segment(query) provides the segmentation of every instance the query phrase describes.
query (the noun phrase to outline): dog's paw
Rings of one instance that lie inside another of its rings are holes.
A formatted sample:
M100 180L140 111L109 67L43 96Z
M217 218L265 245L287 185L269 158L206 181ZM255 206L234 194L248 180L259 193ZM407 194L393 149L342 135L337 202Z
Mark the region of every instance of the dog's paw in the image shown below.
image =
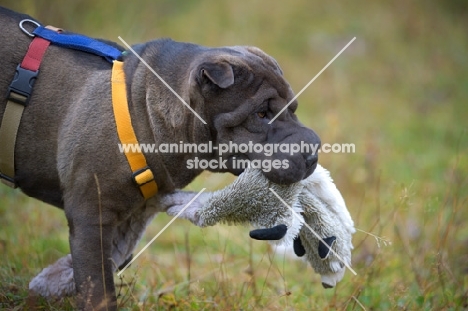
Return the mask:
M51 265L44 269L35 277L32 280L29 284L29 289L30 295L36 295L48 298L59 298L73 295L75 292L75 284L73 275L72 259L70 253L66 256L61 258Z

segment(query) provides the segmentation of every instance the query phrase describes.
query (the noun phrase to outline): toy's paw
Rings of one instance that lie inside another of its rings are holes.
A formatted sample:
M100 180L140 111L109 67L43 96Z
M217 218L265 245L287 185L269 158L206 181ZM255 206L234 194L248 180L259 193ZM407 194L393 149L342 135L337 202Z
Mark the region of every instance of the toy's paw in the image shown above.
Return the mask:
M335 272L333 272L321 274L321 281L323 288L327 289L335 287L338 282L341 281L344 276L346 270L343 265L342 267Z
M351 236L344 227L332 227L325 217L321 219L320 224L328 224L325 231L323 227L317 225L318 223L311 222L309 217L307 217L308 223L321 238L320 239L312 232L307 228L302 230L300 234L300 238L303 244L306 254L307 260L316 272L321 275L321 282L324 288L330 288L335 287L338 282L343 278L347 265L351 265L351 251L352 249Z
M293 244L293 249L295 254L299 257L301 257L305 255L306 251L299 236L298 236L294 239Z
M251 238L258 240L279 240L283 238L286 234L288 229L286 225L282 224L269 228L251 230L249 234Z
M168 215L173 216L179 215L180 218L189 220L190 221L197 226L202 227L206 226L205 222L200 217L200 212L212 194L210 193L203 193L196 197L197 193L187 192L182 191L178 191L171 194L166 195L163 197L161 197L158 203L164 208Z
M277 225L265 226L259 226L258 223L252 223L252 225L256 226L261 228L250 231L250 237L257 240L264 240L268 241L272 244L277 245L289 245L293 244L295 239L297 239L303 223L303 219L297 219L302 216L294 217L291 213L288 218L284 217L281 219L287 223L281 223ZM292 212L300 215L300 210ZM293 208L296 208L295 204Z
M332 237L327 237L322 239L326 244L326 245L321 241L319 241L318 252L319 257L323 260L327 259L330 253L331 253L330 249L332 248L336 241L336 237L334 236L330 236ZM306 251L299 236L298 236L294 239L293 243L293 247L294 253L299 257L303 257L306 253Z
M336 241L336 237L334 236L330 236L332 237L328 237L321 239L327 244L325 244L321 241L319 241L318 252L319 257L323 260L327 259L330 253L331 253L331 249L335 243Z

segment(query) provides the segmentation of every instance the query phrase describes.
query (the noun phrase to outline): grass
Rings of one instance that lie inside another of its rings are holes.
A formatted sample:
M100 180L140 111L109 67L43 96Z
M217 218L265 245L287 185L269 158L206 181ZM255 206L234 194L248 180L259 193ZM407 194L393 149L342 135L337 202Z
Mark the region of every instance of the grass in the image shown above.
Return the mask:
M334 290L322 290L319 277L304 263L276 254L267 244L249 240L246 228L222 226L199 229L182 220L175 221L119 280L116 276L123 310L433 310L463 310L468 308L468 178L468 107L467 8L463 1L431 3L420 0L394 3L357 1L348 3L296 0L283 4L260 0L248 2L172 1L141 1L135 4L121 0L102 2L83 0L68 4L26 1L3 1L3 5L34 15L48 24L116 41L119 35L131 44L164 36L211 46L248 44L259 46L278 60L296 93L355 35L357 40L299 97L299 117L305 125L317 131L323 142L356 144L356 154L322 154L320 160L330 171L343 195L358 228L387 239L380 240L359 231L354 236L353 267L359 275L348 273ZM43 268L69 252L65 218L62 212L4 187L0 187L0 251L3 255L0 270L0 309L18 310L31 308L27 293L28 281ZM219 188L231 181L232 176L204 174L187 188L193 190ZM35 301L39 310L72 310L73 298L58 302ZM143 247L170 219L162 214L150 226L139 246Z

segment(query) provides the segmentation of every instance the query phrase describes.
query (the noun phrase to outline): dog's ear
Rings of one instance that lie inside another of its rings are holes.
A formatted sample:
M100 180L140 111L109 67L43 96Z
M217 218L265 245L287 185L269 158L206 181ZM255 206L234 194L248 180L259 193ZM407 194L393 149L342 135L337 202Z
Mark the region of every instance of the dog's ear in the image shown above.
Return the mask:
M214 84L223 89L228 87L234 84L234 73L232 67L229 63L223 61L221 62L206 62L201 64L198 68L198 77L200 82L206 81L206 79L210 81Z

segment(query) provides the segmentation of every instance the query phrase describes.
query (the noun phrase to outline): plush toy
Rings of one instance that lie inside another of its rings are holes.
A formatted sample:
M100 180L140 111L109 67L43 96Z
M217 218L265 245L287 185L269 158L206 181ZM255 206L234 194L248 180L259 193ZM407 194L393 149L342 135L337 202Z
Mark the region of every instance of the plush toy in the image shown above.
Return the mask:
M259 229L249 232L253 239L270 240L279 245L293 245L296 255L304 256L317 273L321 275L322 285L327 288L335 286L343 277L346 266L350 266L352 245L351 237L355 230L354 225L343 199L326 170L319 165L310 177L300 182L286 186L274 184L266 179L260 170L248 169L237 178L232 184L221 190L210 193L201 193L188 207L187 205L198 193L179 191L168 194L160 194L148 200L142 211L123 221L118 227L113 238L112 260L115 265L115 270L126 265L146 228L157 213L164 212L174 216L181 212L179 217L187 219L200 227L211 226L219 223L242 224L250 224ZM74 294L73 267L71 255L66 255L39 273L29 284L30 294L51 298L58 298ZM295 211L294 215L289 206Z
M327 170L318 165L314 173L303 181L289 185L283 185L275 184L266 179L260 170L248 168L234 182L223 189L200 197L179 216L189 219L199 227L212 226L218 223L239 224L250 224L259 229L249 232L252 238L262 240L269 240L276 244L283 245L293 245L295 253L299 256L304 255L315 271L321 275L322 285L326 288L334 287L342 278L346 268L351 265L352 235L355 231L353 222L342 197L332 180ZM182 203L187 202L189 198L181 199L179 193L165 198L166 204L173 205L166 212L171 215L176 215L181 211ZM179 204L175 203L174 199L179 200Z

